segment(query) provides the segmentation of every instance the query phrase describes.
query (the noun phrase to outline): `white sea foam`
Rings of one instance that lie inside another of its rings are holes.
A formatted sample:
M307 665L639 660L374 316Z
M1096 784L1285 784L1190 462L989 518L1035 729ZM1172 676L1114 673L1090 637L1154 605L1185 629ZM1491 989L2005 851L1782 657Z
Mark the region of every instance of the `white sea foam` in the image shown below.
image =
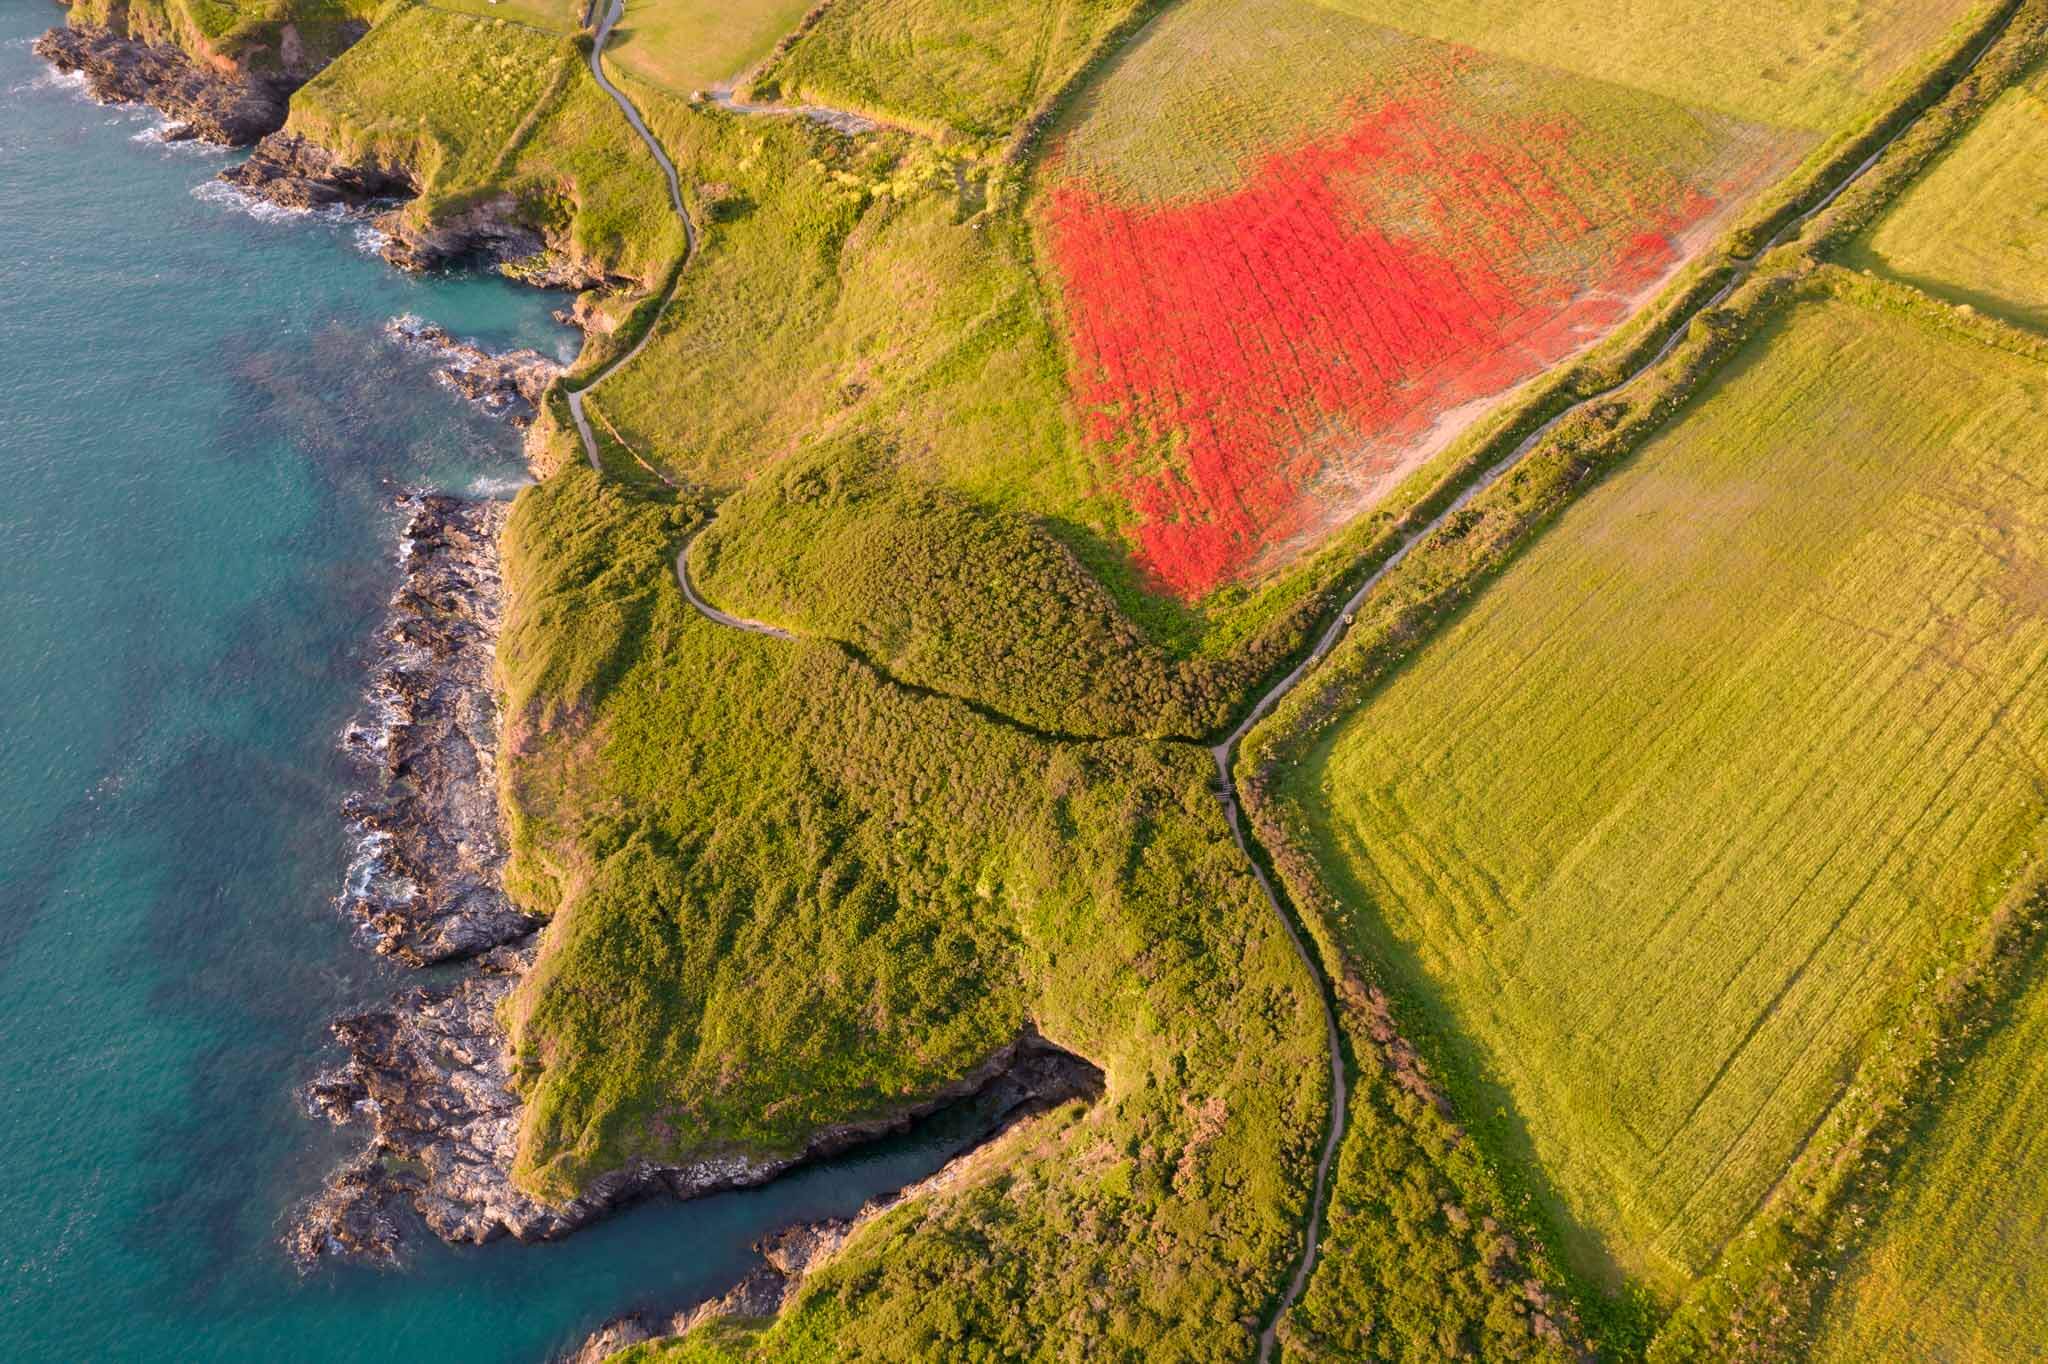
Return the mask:
M469 485L468 492L471 497L490 499L504 499L512 496L522 489L534 485L534 480L527 476L480 476Z
M195 137L174 136L187 126L178 120L161 115L147 127L131 136L131 141L157 147L167 154L194 155L213 157L224 156L230 149Z
M389 234L372 225L363 224L356 227L353 237L354 244L358 250L367 255L378 256L391 239Z

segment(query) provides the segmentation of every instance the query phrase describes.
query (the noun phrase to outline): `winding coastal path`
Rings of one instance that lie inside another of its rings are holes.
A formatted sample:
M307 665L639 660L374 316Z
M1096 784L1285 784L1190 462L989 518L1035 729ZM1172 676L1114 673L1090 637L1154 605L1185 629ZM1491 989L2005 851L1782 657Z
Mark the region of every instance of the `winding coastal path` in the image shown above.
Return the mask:
M1365 600L1418 546L1512 470L1568 418L1616 395L1659 366L1682 340L1693 322L1725 301L1770 250L1790 240L1864 176L1920 118L1908 118L1872 153L1751 256L1736 258L1730 278L1713 295L1673 319L1669 335L1656 351L1615 383L1582 398L1540 425L1505 457L1465 488L1442 512L1413 533L1349 595L1304 658L1262 694L1225 738L1209 748L1218 776L1217 792L1232 836L1305 969L1317 985L1327 1033L1331 1102L1327 1131L1315 1169L1301 1250L1291 1275L1258 1338L1257 1360L1264 1364L1274 1356L1279 1325L1301 1297L1315 1267L1331 1173L1347 1126L1350 1087L1331 976L1265 869L1264 853L1246 826L1233 764L1242 740L1338 646ZM602 68L603 48L624 10L624 0L612 0L589 55L592 73L654 154L667 178L672 204L686 231L686 253L676 279L696 253L699 240L681 199L677 171L629 99L608 80ZM675 563L676 578L691 608L717 625L781 639L796 638L789 630L725 613L702 599L691 582L686 559L694 533L679 549ZM776 116L804 115L830 123L846 118L851 132L875 125L860 116L805 106L748 105L735 99L731 85L711 92L712 101L732 112ZM653 322L639 342L567 398L591 465L602 473L595 438L583 410L582 394L637 356L653 335ZM1954 77L1956 83L1967 77L2010 27L2010 14ZM675 288L674 278L654 317L666 308Z
M685 253L642 337L632 348L599 371L579 388L566 391L567 402L591 467L602 475L597 442L584 410L583 395L640 354L651 341L660 318L672 298L678 280L696 254L699 245L696 230L681 198L678 171L632 101L608 79L603 67L603 49L624 12L624 0L612 0L595 35L588 62L596 83L619 106L632 128L650 150L664 174L672 206L685 234ZM695 606L697 602L686 581L684 588Z

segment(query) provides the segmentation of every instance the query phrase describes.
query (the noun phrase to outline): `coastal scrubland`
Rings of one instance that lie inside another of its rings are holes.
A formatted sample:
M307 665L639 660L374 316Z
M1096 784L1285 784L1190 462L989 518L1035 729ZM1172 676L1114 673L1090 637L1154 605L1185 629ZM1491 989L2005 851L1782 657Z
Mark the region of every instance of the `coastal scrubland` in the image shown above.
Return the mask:
M1328 1103L1314 988L1225 830L1200 750L1135 742L1055 745L983 719L957 702L893 688L833 644L781 642L721 628L688 610L668 566L691 510L639 496L572 465L519 500L506 543L513 594L502 650L508 713L505 777L517 894L553 914L540 961L517 991L509 1020L528 1095L518 1174L531 1187L561 1196L622 1163L796 1149L822 1128L899 1112L972 1070L1029 1026L1102 1067L1107 1092L1093 1108L1050 1125L1046 1147L924 1214L958 1230L915 1238L847 1287L875 1307L844 1326L849 1338L941 1345L947 1329L1016 1343L1058 1334L1108 1350L1201 1358L1240 1355L1297 1239L1305 1176ZM1016 1298L1004 1286L1023 1273L1038 1291Z
M1745 8L1359 0L1206 0L1061 3L634 4L606 61L676 163L700 243L689 262L656 165L591 79L562 6L399 5L294 103L292 130L351 158L405 167L429 222L505 194L614 283L590 357L649 345L587 395L604 473L586 467L555 394L539 431L546 481L521 495L507 539L503 787L514 896L551 924L506 1013L525 1102L517 1181L558 1200L625 1166L778 1154L936 1102L1033 1030L1101 1067L1104 1095L1038 1118L859 1234L770 1322L718 1323L634 1359L999 1356L1246 1358L1297 1259L1329 1103L1320 981L1296 958L1250 859L1267 857L1327 971L1352 1089L1314 1277L1278 1332L1288 1359L1782 1357L1780 1269L1854 1256L1823 1325L1827 1349L1974 1348L1960 1321L2020 1340L2032 1263L1945 1206L1978 1207L2032 1129L1967 1136L2023 1086L2031 1001L1986 1045L1867 1241L1829 1222L1830 1181L1855 1179L1864 1107L1907 1093L1953 1019L1941 1003L2036 888L2045 833L2038 670L2048 656L2040 431L2048 388L2026 229L2038 90L2008 93L1869 236L1877 205L1987 104L2042 25L2035 0L1984 75L1943 99L1992 6L1783 0ZM1335 601L1438 512L1448 517L1362 604L1350 637L1248 742L1240 768L1254 849L1233 842L1207 750L1331 616ZM739 115L688 96L763 63L760 94L863 108L894 125L853 138L804 117ZM1939 98L1861 184L1787 247L1753 250ZM674 575L684 545L705 595L796 640L724 630L686 607ZM1528 437L1525 464L1454 513L1451 497ZM1979 1273L1984 1296L1904 1272L1938 1255ZM1944 1302L1911 1337L1899 1304L1922 1292ZM1776 1216L1805 1199L1822 1234Z
M1869 265L1945 298L2039 329L2048 330L2048 232L2041 226L2048 213L2048 68L2036 67L2026 80L2009 88L1983 117L1899 203L1880 226L1847 256L1851 263Z

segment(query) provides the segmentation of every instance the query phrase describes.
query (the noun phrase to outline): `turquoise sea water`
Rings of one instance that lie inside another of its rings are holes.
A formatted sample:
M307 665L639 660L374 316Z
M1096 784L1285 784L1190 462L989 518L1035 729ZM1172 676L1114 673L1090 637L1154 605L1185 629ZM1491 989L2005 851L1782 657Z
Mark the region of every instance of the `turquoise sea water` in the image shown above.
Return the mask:
M791 1220L841 1213L938 1165L948 1137L931 1130L744 1195L646 1204L556 1245L451 1249L420 1239L402 1270L326 1269L301 1279L277 1248L280 1217L353 1141L305 1118L293 1092L334 1055L325 1024L419 979L355 949L334 903L350 848L337 806L357 776L336 741L360 710L371 637L396 580L394 488L413 484L504 495L522 475L516 433L431 384L425 366L378 335L385 319L410 310L488 343L563 348L573 339L546 316L561 300L491 279L407 279L359 248L353 223L300 216L261 220L202 191L223 156L148 142L147 111L101 108L45 74L27 42L62 14L42 0L0 0L0 817L0 1359L538 1361L620 1310L721 1290L754 1263L746 1244Z

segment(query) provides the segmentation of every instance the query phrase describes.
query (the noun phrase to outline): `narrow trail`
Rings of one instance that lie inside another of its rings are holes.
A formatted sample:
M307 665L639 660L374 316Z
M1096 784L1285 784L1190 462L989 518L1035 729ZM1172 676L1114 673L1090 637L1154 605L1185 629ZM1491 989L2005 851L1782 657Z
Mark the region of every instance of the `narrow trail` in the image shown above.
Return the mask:
M621 109L629 123L654 156L665 177L673 209L685 234L685 254L642 337L631 349L602 368L580 388L567 390L566 400L592 469L603 475L595 435L584 411L583 396L599 383L636 358L652 340L662 313L667 309L680 278L698 251L698 234L681 198L678 172L630 99L608 80L603 68L603 49L624 12L624 0L613 0L595 35L588 62L596 83Z
M1866 174L1921 117L1916 114L1807 209L1794 216L1755 254L1735 259L1730 279L1709 298L1673 319L1669 335L1651 356L1612 384L1583 397L1547 420L1458 494L1444 510L1412 534L1351 593L1307 653L1290 671L1265 691L1224 739L1210 747L1219 782L1217 793L1232 836L1305 969L1317 985L1325 1020L1332 1100L1325 1138L1315 1169L1301 1252L1288 1282L1258 1338L1258 1364L1272 1360L1279 1326L1305 1290L1316 1264L1331 1173L1346 1130L1350 1090L1332 978L1266 870L1263 850L1247 829L1233 763L1243 739L1339 645L1366 599L1417 547L1511 471L1567 419L1624 390L1660 365L1681 342L1695 319L1719 306L1749 277L1765 254L1792 238ZM673 207L685 229L686 252L676 280L697 252L698 238L682 202L676 170L630 100L607 79L602 68L603 47L623 14L624 0L612 0L589 55L592 74L654 154L667 179ZM728 86L709 92L713 102L732 112L749 115L810 117L854 133L876 125L860 116L806 106L746 104ZM691 581L686 558L695 533L678 550L674 571L689 606L714 624L784 640L796 638L789 630L723 612L702 599ZM602 474L596 441L583 409L581 395L639 355L653 335L653 323L638 343L567 398L591 465ZM1965 79L2010 27L2011 17L1987 38L1950 85ZM673 279L654 316L657 323L676 287Z

